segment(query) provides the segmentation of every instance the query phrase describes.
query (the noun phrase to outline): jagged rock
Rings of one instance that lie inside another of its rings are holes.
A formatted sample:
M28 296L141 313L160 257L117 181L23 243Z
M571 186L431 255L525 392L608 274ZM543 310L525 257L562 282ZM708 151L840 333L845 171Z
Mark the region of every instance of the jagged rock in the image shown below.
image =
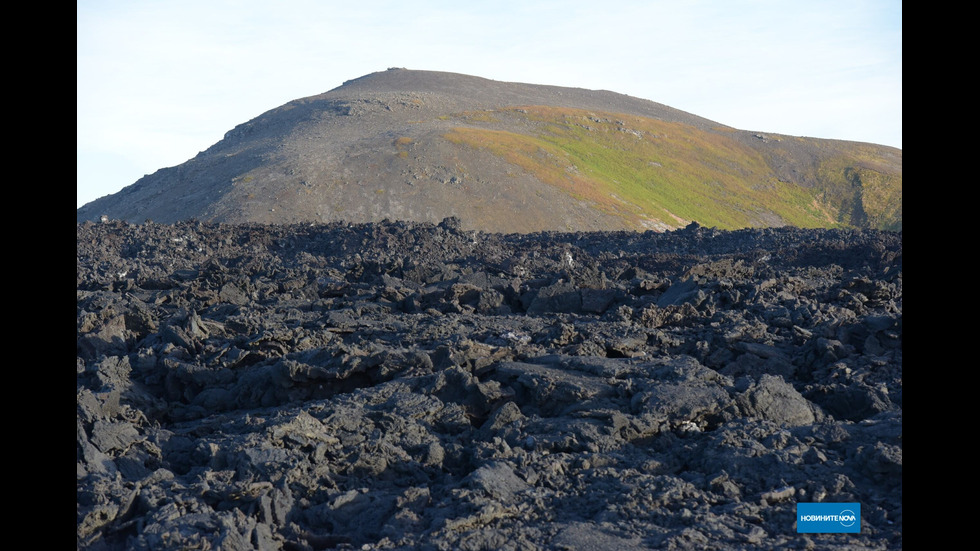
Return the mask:
M901 233L782 229L725 232L693 225L672 233L474 234L450 219L438 225L397 222L364 225L230 226L206 224L78 224L76 406L77 545L78 549L423 549L510 548L552 550L575 548L782 549L812 545L794 531L796 501L854 501L862 503L862 533L821 541L822 548L902 548L902 340Z

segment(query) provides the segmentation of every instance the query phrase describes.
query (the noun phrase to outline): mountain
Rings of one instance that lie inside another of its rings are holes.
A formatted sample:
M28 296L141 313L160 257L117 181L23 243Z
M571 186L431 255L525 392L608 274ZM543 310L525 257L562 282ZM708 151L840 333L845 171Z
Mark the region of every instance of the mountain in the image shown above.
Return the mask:
M454 73L391 69L356 78L326 93L289 102L232 129L219 142L179 166L160 169L116 193L87 204L76 211L79 222L107 217L135 222L173 222L190 219L231 223L368 222L387 219L435 222L456 215L466 229L508 233L547 230L671 230L694 222L723 229L782 226L902 230L902 150L885 146L847 141L796 137L736 129L655 102L607 91L503 82Z

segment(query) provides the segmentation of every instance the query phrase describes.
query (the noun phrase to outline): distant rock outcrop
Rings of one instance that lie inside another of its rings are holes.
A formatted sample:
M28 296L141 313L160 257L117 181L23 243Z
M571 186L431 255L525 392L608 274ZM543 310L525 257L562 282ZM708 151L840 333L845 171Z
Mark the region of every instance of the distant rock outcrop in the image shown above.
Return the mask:
M221 141L179 166L161 169L117 193L89 203L77 210L77 221L98 221L102 215L130 222L196 220L233 223L370 222L387 219L435 223L449 216L459 217L464 228L505 233L556 230L675 229L693 222L726 229L781 226L901 229L902 150L871 144L784 136L739 130L654 102L607 91L502 82L452 73L391 69L352 80L329 92L284 104L230 130Z

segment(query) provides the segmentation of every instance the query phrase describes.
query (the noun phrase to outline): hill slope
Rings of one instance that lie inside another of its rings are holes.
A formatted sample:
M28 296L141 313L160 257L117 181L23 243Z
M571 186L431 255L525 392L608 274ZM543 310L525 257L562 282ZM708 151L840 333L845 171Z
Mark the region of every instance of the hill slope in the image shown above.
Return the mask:
M133 222L195 219L230 223L367 222L388 219L434 222L456 215L467 229L501 232L561 230L673 229L695 222L726 229L791 225L803 227L862 227L902 229L902 150L864 143L781 136L739 130L657 103L612 92L495 81L452 73L391 69L349 81L330 92L289 102L229 131L221 141L179 166L161 169L113 195L91 202L76 211L79 222L106 216Z

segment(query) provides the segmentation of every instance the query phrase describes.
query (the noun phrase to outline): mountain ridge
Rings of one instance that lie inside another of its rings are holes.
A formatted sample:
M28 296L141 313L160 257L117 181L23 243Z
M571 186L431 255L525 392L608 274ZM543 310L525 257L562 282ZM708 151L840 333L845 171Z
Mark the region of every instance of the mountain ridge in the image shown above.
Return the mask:
M901 149L857 142L795 137L741 130L655 102L609 91L496 81L457 73L391 69L356 78L324 93L287 102L229 130L224 138L182 165L161 169L117 193L86 204L77 211L78 222L108 217L130 221L174 222L189 219L234 223L369 222L390 219L431 222L456 215L467 229L508 233L548 230L670 230L692 222L724 228L781 226L901 229Z

